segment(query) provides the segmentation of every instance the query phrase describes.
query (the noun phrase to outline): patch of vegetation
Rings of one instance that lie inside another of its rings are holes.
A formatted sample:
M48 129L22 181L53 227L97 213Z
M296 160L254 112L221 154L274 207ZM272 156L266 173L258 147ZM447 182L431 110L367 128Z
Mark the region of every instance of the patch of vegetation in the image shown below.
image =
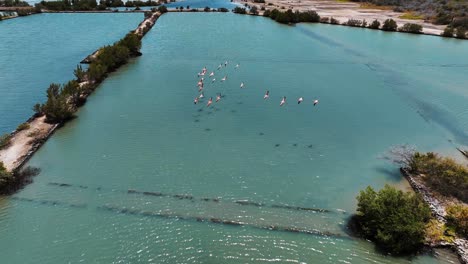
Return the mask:
M437 244L443 242L449 243L453 243L456 237L454 232L441 222L435 219L431 219L427 224L425 229L426 237L426 242L430 244Z
M385 20L383 24L381 29L385 31L396 31L397 29L397 23L392 19L388 19L386 20Z
M336 19L332 17L330 19L330 24L339 24L339 21Z
M395 11L408 13L403 14L401 18L412 19L422 19L429 20L435 24L450 25L455 28L459 26L454 24L456 24L458 20L468 20L468 1L462 0L353 0L351 1L364 3L362 7L382 7L386 9L393 5ZM464 25L464 29L468 29L468 25Z
M373 29L379 29L380 27L380 22L378 20L374 20L368 27L368 28Z
M349 19L348 21L343 24L345 25L355 27L366 27L367 25L367 21L365 20L359 20L353 19Z
M401 32L411 33L415 34L419 34L423 33L423 27L420 25L411 23L407 23L398 29Z
M250 8L249 12L251 13L249 14L258 15L259 11L258 13L258 8L256 6L252 6L254 7Z
M163 14L168 12L168 10L166 6L160 6L159 5L158 10L161 14Z
M218 11L221 12L228 12L230 11L226 8L222 7L223 8L218 8Z
M408 165L408 167L411 173L417 175L422 175L424 182L434 190L446 196L452 196L459 199L464 202L468 202L468 169L466 166L459 164L450 158L445 158L431 152L424 154L417 152L412 155Z
M419 196L409 192L405 193L386 184L384 188L377 192L369 186L357 196L358 204L357 213L352 219L356 226L358 234L368 239L375 241L380 248L392 254L403 254L412 253L418 250L423 244L425 237L425 227L430 218L430 209Z
M458 205L453 205L446 208L447 214L446 218L447 220L447 224L455 230L460 236L464 237L468 237L468 206L465 206L460 204Z
M447 26L444 30L442 34L441 32L441 36L446 37L453 37L454 31L454 30L451 26Z
M424 16L417 14L413 12L409 11L410 12L406 12L402 15L398 17L402 19L417 20L423 20L424 18Z
M19 171L14 173L7 171L2 162L0 162L0 195L7 195L12 193L16 191L32 181L31 178L36 175L40 173L40 171L38 168L30 167L29 166Z
M10 182L12 177L12 173L8 172L6 168L4 166L3 162L0 161L0 186L4 186Z
M30 128L30 124L26 122L23 123L19 125L18 126L16 129L16 131L20 131L25 130Z
M28 2L19 0L0 0L0 6L7 7L28 7L30 6Z
M466 39L467 38L466 33L467 35L467 29L463 27L458 27L457 29L456 27L455 34L456 38L462 39Z
M92 91L92 85L80 87L78 81L82 81L85 79L92 84L100 83L108 74L127 62L132 57L142 55L139 51L141 47L141 40L139 36L133 33L129 33L123 38L110 46L106 46L100 49L97 56L91 63L87 71L85 71L78 65L74 72L77 79L70 81L62 86L59 84L51 84L47 90L47 101L43 104L36 104L33 109L37 115L46 114L46 121L50 123L59 123L64 122L72 118L75 111L83 102L81 98L81 93L88 93Z
M233 13L240 14L247 14L246 8L236 7L233 9Z
M275 9L270 12L267 13L267 15L264 12L264 16L267 16L274 20L280 23L287 24L291 24L303 22L313 22L315 23L320 22L320 16L314 11L306 11L302 12L296 11L294 12L290 9L285 12L282 12L276 9Z
M12 136L9 134L5 134L0 136L0 150L5 148L9 146L11 142L10 143Z

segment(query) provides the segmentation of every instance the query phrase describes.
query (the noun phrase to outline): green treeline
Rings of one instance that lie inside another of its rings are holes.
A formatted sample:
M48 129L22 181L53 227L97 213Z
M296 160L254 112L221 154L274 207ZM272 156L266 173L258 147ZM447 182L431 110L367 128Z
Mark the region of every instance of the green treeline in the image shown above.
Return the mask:
M28 7L30 6L28 2L19 0L0 0L0 6L7 7Z
M405 193L386 184L384 188L377 192L373 188L368 187L357 196L358 203L357 214L353 216L351 222L358 234L373 241L382 249L387 252L394 254L406 254L415 252L423 245L425 238L425 228L430 219L431 215L430 209L424 202L420 196L409 192Z
M72 118L74 113L78 107L84 103L84 95L91 93L95 88L97 84L101 82L108 74L128 62L130 58L141 55L139 51L141 47L141 37L131 32L122 39L112 45L103 47L99 49L98 54L95 59L91 62L88 69L84 70L78 65L74 72L76 79L62 85L58 84L52 83L47 90L47 101L42 104L36 104L33 109L37 115L46 115L46 121L52 123L59 123L64 122ZM79 82L87 81L87 84L80 86Z
M61 0L57 1L42 1L38 4L36 4L36 8L45 9L53 11L83 11L100 10L104 10L108 8L123 7L131 7L152 6L156 6L160 5L159 1L154 1L150 0L144 1L137 0L133 1L128 1L124 3L122 0L100 0L99 3L95 0Z
M268 17L280 23L287 24L291 24L303 22L320 22L320 16L314 11L306 11L302 12L296 11L294 12L290 9L285 12L282 12L276 9L272 9L274 10L265 10L263 14L264 17Z

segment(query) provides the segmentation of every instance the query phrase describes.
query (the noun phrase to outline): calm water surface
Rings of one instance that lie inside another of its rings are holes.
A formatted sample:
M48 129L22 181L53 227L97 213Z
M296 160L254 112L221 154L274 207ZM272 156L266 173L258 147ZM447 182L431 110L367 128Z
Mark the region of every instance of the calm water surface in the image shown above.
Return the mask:
M33 183L11 198L3 199L0 214L0 247L9 249L1 255L9 263L132 263L136 262L163 263L435 263L455 263L457 258L444 252L438 257L423 255L411 258L397 258L380 255L371 243L348 237L344 228L346 220L355 209L355 195L366 186L382 187L385 183L396 184L402 180L396 169L376 158L394 144L413 143L420 149L452 153L453 146L467 144L468 118L466 81L468 43L432 37L393 34L343 27L315 25L282 26L267 19L229 14L176 13L162 16L143 41L143 55L108 78L79 113L79 117L57 132L33 158L29 164L43 169ZM205 65L211 70L227 59L229 66L216 72L216 83L206 82L205 96L225 95L219 102L205 108L206 99L196 106L192 102L197 93L197 73ZM268 230L270 226L331 233L331 237ZM245 226L223 225L206 221L212 218L242 222ZM325 209L329 212L298 211L284 205ZM281 96L287 96L288 105L278 107ZM270 90L270 100L263 100L264 90ZM295 101L300 95L306 99L300 106ZM317 97L321 103L314 108L311 101ZM225 74L229 79L223 83L218 82Z
M143 18L143 14L40 14L31 16L3 21L0 26L0 134L14 130L19 123L26 121L32 115L32 107L35 103L44 101L46 96L45 91L51 82L62 83L73 78L73 70L81 60L101 46L115 42L122 37L129 31L135 28Z

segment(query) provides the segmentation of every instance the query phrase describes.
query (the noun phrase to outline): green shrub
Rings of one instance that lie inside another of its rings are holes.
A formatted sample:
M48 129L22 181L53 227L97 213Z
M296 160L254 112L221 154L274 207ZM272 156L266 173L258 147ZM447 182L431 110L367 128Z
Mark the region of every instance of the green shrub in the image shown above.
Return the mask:
M221 12L228 12L230 11L226 8L222 7L223 8L218 8L218 11Z
M360 27L361 27L362 23L362 21L360 20L353 19L349 19L346 23L347 26Z
M387 31L396 31L397 29L397 23L392 19L389 19L385 20L383 25L382 26L382 30Z
M10 182L12 175L10 172L8 172L4 166L3 162L0 161L0 188L1 188L9 182Z
M412 23L407 23L400 27L399 30L401 32L412 33L417 34L421 34L423 29L424 28L420 25Z
M30 128L30 124L26 122L24 123L23 123L19 125L18 126L16 130L16 131L20 131L25 130Z
M258 15L258 8L255 6L253 6L249 11L250 13L254 15Z
M452 27L448 26L444 29L443 33L441 33L441 36L446 37L453 37L454 31L454 29Z
M11 142L10 143L12 136L9 134L4 134L0 136L0 149L1 149L5 148L9 146Z
M445 158L441 157L436 154L431 152L424 154L416 152L413 156L409 165L411 173L424 175L423 179L427 185L431 187L434 190L444 195L456 197L464 202L468 202L468 176L468 168L456 162L450 158Z
M237 7L236 6L233 10L234 13L239 14L245 14L247 13L246 8Z
M360 234L366 238L370 239L376 242L379 247L388 252L395 254L402 254L411 253L418 249L423 244L425 236L425 227L430 218L430 209L422 200L419 196L409 192L405 193L390 186L386 185L383 189L377 192L370 187L368 187L357 196L358 204L357 213L354 217Z
M273 11L266 10L264 13L264 17L269 17L274 20L280 23L287 24L303 22L320 22L320 16L314 11L308 11L302 12L296 11L294 12L290 9L285 12L282 12L276 9L271 10Z
M467 30L463 27L459 27L457 28L456 29L456 33L455 31L456 38L463 39L467 38L466 37L466 34Z
M468 237L468 206L460 205L453 205L446 208L447 214L446 219L447 217L447 224L453 227L460 236L464 237Z
M330 19L330 24L335 24L335 25L339 24L339 21L336 19L332 17Z
M67 102L67 98L66 94L62 93L63 89L59 84L52 83L47 90L47 99L46 104L42 105L42 109L46 117L46 121L52 123L57 123L65 121L69 119L73 116L73 110Z
M378 20L374 20L368 27L368 28L373 29L379 29L380 27L380 22Z
M168 10L166 6L159 6L158 9L159 12L163 14L164 13L168 12Z

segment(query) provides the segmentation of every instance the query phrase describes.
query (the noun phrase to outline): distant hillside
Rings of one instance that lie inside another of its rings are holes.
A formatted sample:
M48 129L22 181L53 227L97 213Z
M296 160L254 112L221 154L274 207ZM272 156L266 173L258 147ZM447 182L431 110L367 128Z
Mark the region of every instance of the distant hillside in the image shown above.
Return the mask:
M402 12L405 11L413 11L435 24L450 25L454 27L460 27L468 28L468 0L351 0L355 2L365 2L381 6L394 6L394 10Z

